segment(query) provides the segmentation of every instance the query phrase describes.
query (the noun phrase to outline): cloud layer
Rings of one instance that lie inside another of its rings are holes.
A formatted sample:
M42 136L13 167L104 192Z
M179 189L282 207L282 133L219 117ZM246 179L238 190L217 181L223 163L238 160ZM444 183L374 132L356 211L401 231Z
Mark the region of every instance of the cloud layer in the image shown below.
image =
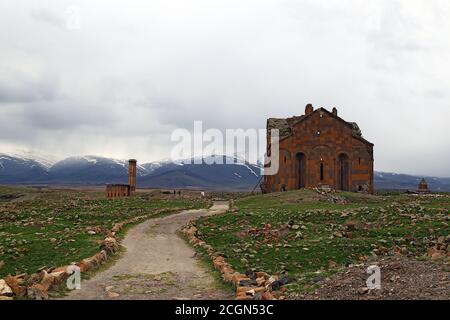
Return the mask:
M450 176L449 120L450 116L450 20L450 3L445 0L384 0L372 1L350 0L323 0L283 1L279 0L219 1L200 0L106 1L58 1L4 0L0 5L0 151L7 152L16 148L34 150L58 155L93 154L126 158L132 156L146 162L170 156L170 133L176 128L192 129L194 120L204 120L204 128L264 128L267 117L283 117L302 114L306 103L337 109L345 120L358 122L366 138L375 144L376 170L433 175ZM80 29L69 28L73 6L80 11Z

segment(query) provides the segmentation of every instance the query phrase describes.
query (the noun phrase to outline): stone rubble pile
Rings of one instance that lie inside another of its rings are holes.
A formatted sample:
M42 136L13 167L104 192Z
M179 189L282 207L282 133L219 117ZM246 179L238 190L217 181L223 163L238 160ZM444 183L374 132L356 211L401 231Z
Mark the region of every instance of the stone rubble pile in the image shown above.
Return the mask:
M263 243L271 243L278 242L280 238L282 238L288 235L289 234L289 230L295 224L284 224L277 228L274 228L271 224L267 223L266 223L260 228L251 228L247 230L247 234L250 235L261 237L263 238Z
M427 251L427 256L431 257L432 260L436 260L447 257L450 257L450 235L449 235L445 237L443 236L439 237L434 241L430 242L429 247Z
M277 275L270 275L264 272L247 271L244 275L238 272L226 261L225 257L215 252L212 246L209 245L197 237L197 232L198 230L194 222L191 222L181 230L186 237L191 245L203 248L211 259L215 268L220 272L224 281L232 284L236 289L236 300L286 300L284 293L287 289L283 286L289 282L288 277L280 277Z
M0 279L0 300L11 300L15 298L19 298L28 297L29 299L44 300L49 299L48 291L56 288L70 277L74 270L68 266L63 266L56 268L43 268L40 272L29 275L24 274L13 276L9 275L3 279ZM116 234L126 225L136 223L149 217L147 215L132 218L114 225L112 229L107 233L107 237L101 242L100 247L101 251L91 257L82 260L82 261L70 265L79 267L81 273L85 272L103 264L111 256L117 253L120 247ZM161 209L151 213L154 215L168 210L166 209ZM181 210L181 208L175 208L172 210Z
M336 190L335 190L330 187L325 185L318 188L313 188L314 191L323 196L326 196L329 202L334 203L340 204L344 204L347 203L346 199L336 194Z

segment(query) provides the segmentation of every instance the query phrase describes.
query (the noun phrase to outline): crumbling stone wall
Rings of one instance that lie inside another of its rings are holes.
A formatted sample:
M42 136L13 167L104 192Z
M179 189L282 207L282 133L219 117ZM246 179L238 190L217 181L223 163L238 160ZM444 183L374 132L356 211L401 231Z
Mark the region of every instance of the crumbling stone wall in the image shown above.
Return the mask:
M128 184L115 184L107 185L106 190L106 198L113 198L128 197L134 195L136 191L136 187L137 165L137 160L133 159L130 159L128 169Z
M130 185L119 184L116 184L112 185L107 185L106 190L106 194L107 198L110 198L127 197L131 195Z

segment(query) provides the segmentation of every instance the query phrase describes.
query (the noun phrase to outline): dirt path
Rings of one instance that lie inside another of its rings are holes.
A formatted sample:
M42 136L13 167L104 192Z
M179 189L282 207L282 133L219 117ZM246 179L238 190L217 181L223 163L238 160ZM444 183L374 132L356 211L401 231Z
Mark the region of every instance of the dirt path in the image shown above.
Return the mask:
M121 244L127 249L122 258L117 261L112 267L95 275L90 279L82 282L80 290L72 291L65 299L233 299L233 294L217 287L217 283L195 256L195 251L181 238L176 233L178 229L193 219L200 217L224 212L228 207L227 202L216 202L212 208L208 209L184 211L178 214L156 219L151 219L131 229Z

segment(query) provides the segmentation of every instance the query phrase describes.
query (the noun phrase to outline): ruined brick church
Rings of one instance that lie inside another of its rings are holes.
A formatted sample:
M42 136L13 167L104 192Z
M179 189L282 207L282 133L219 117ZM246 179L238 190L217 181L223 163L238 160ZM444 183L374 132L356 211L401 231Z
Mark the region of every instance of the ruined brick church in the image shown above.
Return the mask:
M374 162L373 151L373 144L363 138L361 131L356 123L346 121L339 117L335 108L330 112L322 107L316 110L309 103L305 109L305 114L285 119L267 119L267 155L271 156L271 129L278 129L280 138L279 147L279 172L274 175L265 175L261 188L264 193L277 192L305 188L310 188L326 186L339 190L354 191L373 193L373 166Z

